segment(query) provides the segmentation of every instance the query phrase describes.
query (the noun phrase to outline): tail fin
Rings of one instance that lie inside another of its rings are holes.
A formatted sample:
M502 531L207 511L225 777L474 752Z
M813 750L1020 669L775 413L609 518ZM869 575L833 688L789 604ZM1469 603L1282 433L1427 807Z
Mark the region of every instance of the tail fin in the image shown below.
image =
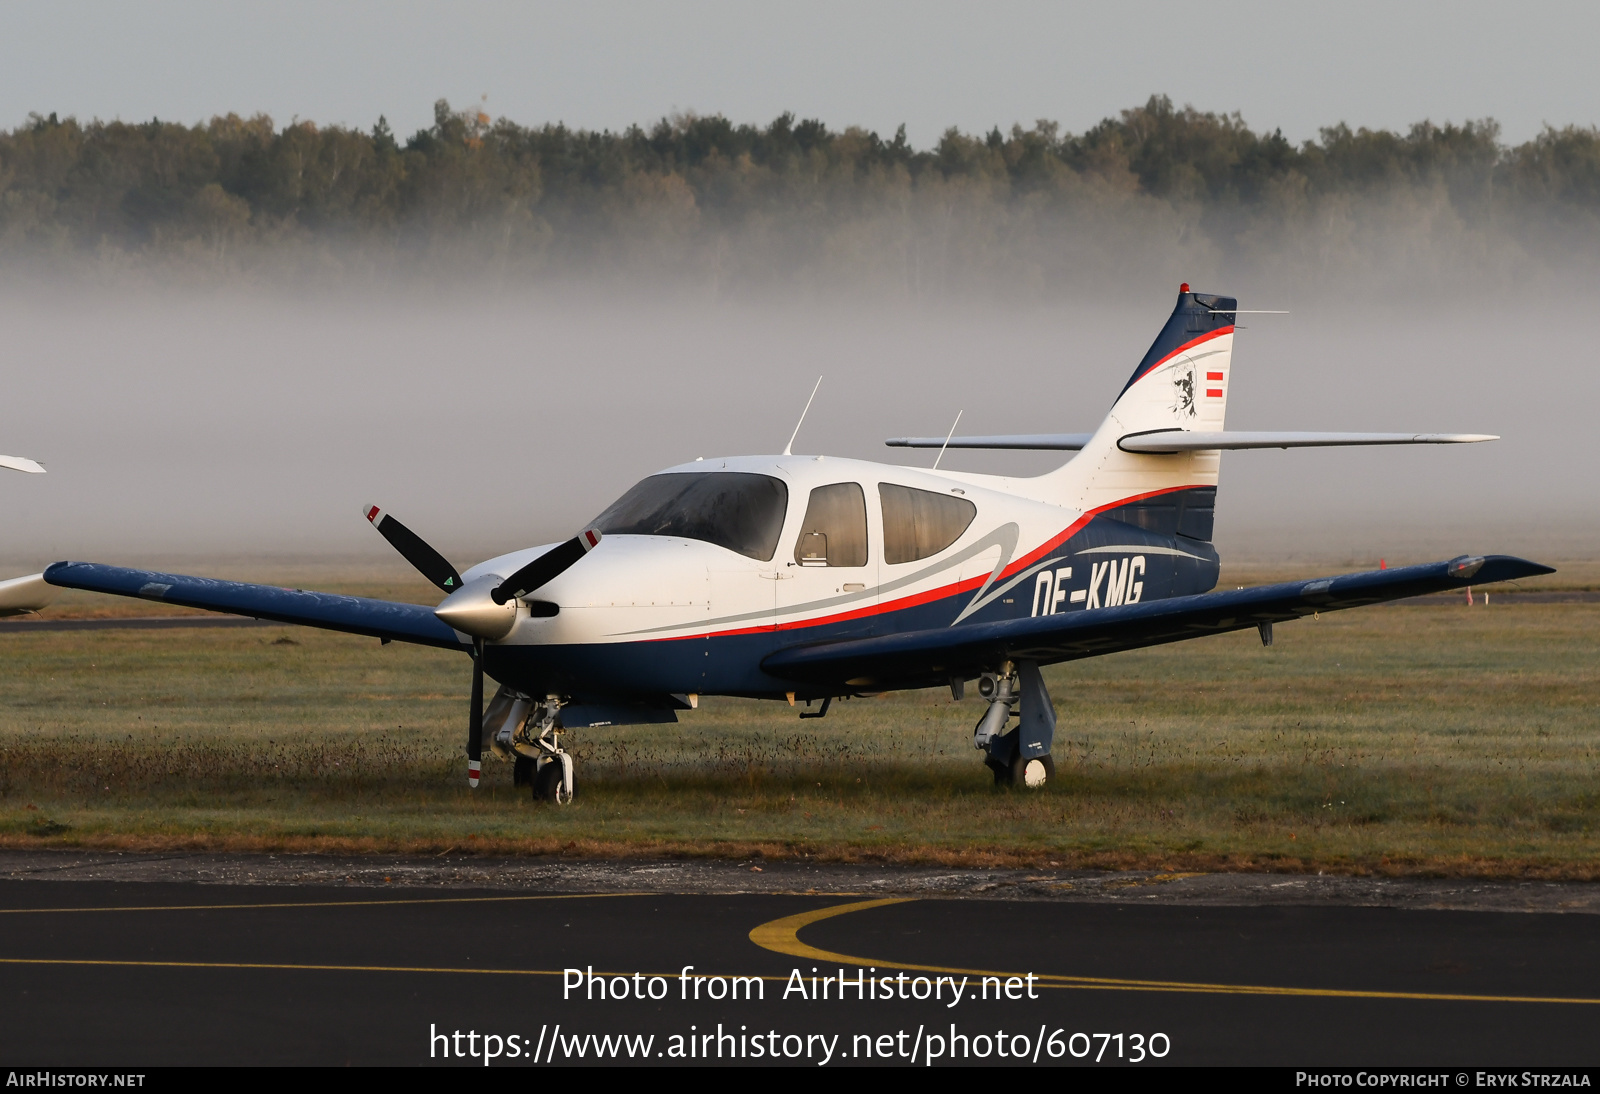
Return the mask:
M1167 503L1194 514L1183 522L1183 534L1209 541L1221 452L1214 450L1160 454L1134 453L1121 449L1118 442L1129 435L1173 430L1222 431L1231 374L1231 356L1237 299L1197 293L1182 285L1174 311L1123 389L1103 423L1076 458L1041 480L1047 498L1087 511L1100 510L1141 499L1186 492L1186 498L1171 497Z

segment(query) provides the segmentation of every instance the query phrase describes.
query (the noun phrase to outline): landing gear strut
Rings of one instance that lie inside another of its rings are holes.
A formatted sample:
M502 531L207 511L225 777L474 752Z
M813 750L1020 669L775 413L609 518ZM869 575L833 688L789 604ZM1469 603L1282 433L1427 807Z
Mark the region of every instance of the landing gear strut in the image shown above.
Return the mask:
M561 744L560 708L565 704L561 697L552 695L537 701L502 688L490 705L484 721L495 728L491 743L496 755L514 760L513 782L516 787L529 786L534 800L566 805L573 799L575 788L573 759Z
M1054 708L1036 662L1004 663L999 673L986 673L979 681L978 693L990 703L974 730L974 746L985 752L985 763L993 771L995 785L1038 788L1054 777L1055 769L1051 753L1055 724ZM1009 724L1013 709L1021 706L1017 725Z

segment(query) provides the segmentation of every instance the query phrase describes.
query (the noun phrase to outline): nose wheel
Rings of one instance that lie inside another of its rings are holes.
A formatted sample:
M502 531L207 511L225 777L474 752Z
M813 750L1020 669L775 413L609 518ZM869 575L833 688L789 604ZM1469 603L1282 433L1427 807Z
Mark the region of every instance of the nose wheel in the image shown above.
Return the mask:
M562 747L559 714L563 702L559 697L551 696L528 712L520 721L515 717L508 718L495 738L496 750L502 754L514 754L513 782L516 787L530 787L533 800L563 805L571 802L575 794L574 765L571 755Z
M574 792L572 756L562 751L557 756L541 758L532 779L532 795L535 800L562 805L570 803Z

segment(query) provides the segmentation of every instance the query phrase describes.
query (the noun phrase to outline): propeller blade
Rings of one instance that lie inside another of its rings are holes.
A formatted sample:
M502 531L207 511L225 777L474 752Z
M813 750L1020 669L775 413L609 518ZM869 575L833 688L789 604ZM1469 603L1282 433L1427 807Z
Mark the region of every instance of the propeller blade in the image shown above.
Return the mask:
M472 687L469 714L469 727L467 748L468 756L468 779L470 787L476 788L480 782L483 726L483 703L484 677L482 664L483 650L483 640L475 640L474 647Z
M454 592L462 586L462 580L459 574L447 560L402 523L373 504L365 508L363 514L395 549L425 577L446 592Z
M515 572L490 594L496 604L504 604L512 598L524 596L545 585L574 564L600 543L602 536L598 529L591 528L552 549Z

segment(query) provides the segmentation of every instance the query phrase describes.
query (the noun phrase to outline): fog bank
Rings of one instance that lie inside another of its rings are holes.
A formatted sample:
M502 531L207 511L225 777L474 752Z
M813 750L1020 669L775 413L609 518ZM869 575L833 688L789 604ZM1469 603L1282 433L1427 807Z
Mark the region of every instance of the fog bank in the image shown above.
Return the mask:
M602 291L394 294L369 285L314 293L244 287L64 286L15 290L0 298L6 376L0 450L43 460L48 476L0 476L7 519L0 554L14 571L62 558L153 563L231 556L395 561L358 511L381 503L462 566L493 553L568 536L641 476L693 457L780 451L818 374L824 381L795 450L926 465L933 454L883 448L886 436L942 433L960 410L963 433L1078 431L1095 427L1171 309L1178 278L1153 267L1138 291L1020 306L841 300L801 294L729 301ZM1242 308L1289 306L1292 314L1240 317L1229 428L1497 432L1499 443L1411 449L1228 453L1224 458L1216 535L1225 559L1443 558L1466 550L1592 558L1600 524L1600 490L1581 462L1600 388L1582 298L1504 301L1474 297L1358 307L1330 292L1287 299L1262 283L1240 292ZM1058 462L1049 454L949 453L946 466L1034 474ZM1230 292L1238 286L1194 281L1202 290Z

